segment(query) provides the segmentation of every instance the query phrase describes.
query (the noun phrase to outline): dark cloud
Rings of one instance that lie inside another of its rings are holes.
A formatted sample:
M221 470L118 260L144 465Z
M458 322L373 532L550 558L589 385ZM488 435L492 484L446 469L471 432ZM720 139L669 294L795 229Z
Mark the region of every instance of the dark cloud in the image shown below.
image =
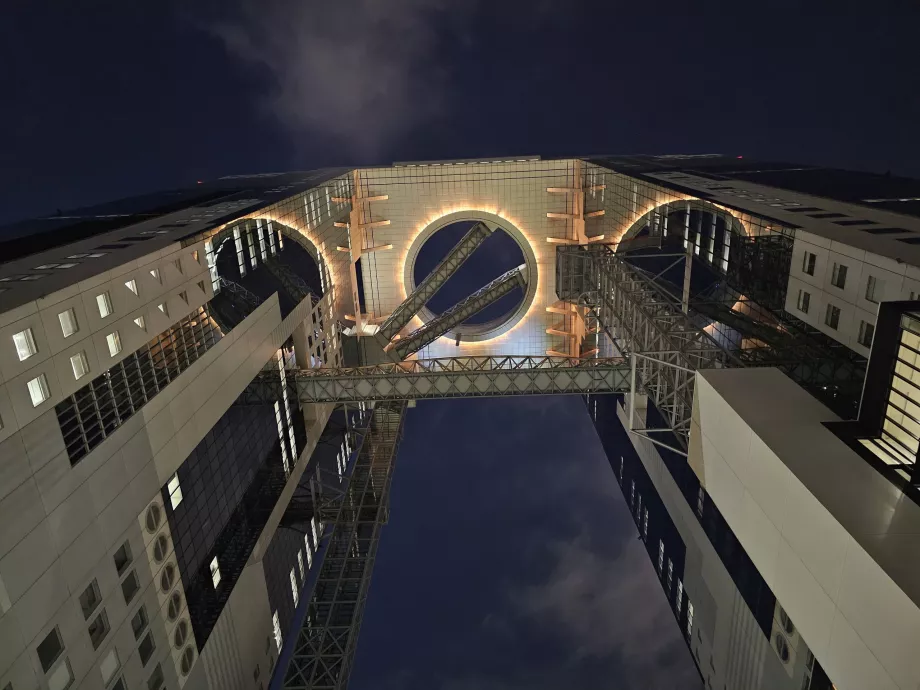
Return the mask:
M219 19L204 21L205 27L223 41L229 53L246 62L267 69L276 84L266 105L293 134L306 133L332 137L351 154L365 158L378 152L388 140L417 127L442 110L445 93L445 73L433 56L439 39L437 26L448 22L456 31L477 3L446 0L341 0L334 2L293 2L285 0L237 0L230 15L224 8Z

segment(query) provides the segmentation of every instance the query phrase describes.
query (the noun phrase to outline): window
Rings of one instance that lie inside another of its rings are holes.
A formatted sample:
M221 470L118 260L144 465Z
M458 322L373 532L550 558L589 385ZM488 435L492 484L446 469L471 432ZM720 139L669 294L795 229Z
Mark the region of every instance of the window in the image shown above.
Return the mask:
M131 624L135 639L139 639L141 635L147 627L149 622L145 607L142 605L131 619Z
M119 577L123 574L132 561L132 556L129 542L125 541L113 555L113 559L116 570Z
M193 250L192 255L193 259L196 263L200 263L199 252L198 250Z
M190 673L194 659L194 650L188 645L182 653L179 664L180 673L183 677L188 675Z
M153 553L154 559L158 565L165 560L169 553L169 539L164 532L156 537Z
M166 303L162 303L157 305L157 307L164 315L168 317L169 315L168 307Z
M63 652L63 645L58 628L55 626L38 646L36 650L43 670L46 674Z
M88 373L89 369L85 353L82 351L70 357L70 361L75 379L78 380Z
M277 609L273 614L272 620L273 628L273 633L277 649L280 654L282 646L282 633L280 623L279 615Z
M840 289L844 289L845 286L848 268L846 265L835 263L833 267L832 274L831 284Z
M48 686L49 690L66 690L72 686L74 679L69 660L65 659L50 675L48 679Z
M880 280L875 277L870 275L867 281L865 297L867 301L874 303L879 303L884 292L884 281Z
M303 550L298 551L298 565L301 581L305 580L305 572L304 561Z
M90 624L88 628L88 632L93 645L94 650L97 650L104 640L110 629L109 621L104 608L100 613Z
M174 259L173 263L177 271L181 274L183 273L183 272L180 259Z
M170 598L167 609L167 617L170 622L176 621L182 609L182 597L178 591L174 591Z
M58 314L59 320L64 337L66 338L74 334L79 330L74 310L70 308Z
M871 346L874 335L874 325L865 321L861 321L859 329L858 342L865 347L870 348Z
M289 578L292 592L292 596L293 602L295 609L299 603L299 591L295 568L293 566L289 573Z
M660 540L659 543L658 569L660 576L663 572L664 548L663 540Z
M119 332L115 331L106 336L106 340L110 354L110 356L115 357L122 349Z
M182 620L176 627L173 638L173 644L176 649L180 649L184 645L188 638L189 628L188 620Z
M161 280L160 273L158 268L153 268L155 269L150 269L149 274L159 283L163 282Z
M132 570L121 584L124 599L126 604L130 603L130 602L136 594L140 587L136 572Z
M213 585L216 590L221 580L221 576L217 557L214 557L210 563L210 569L212 580Z
M176 576L176 568L171 562L163 568L160 579L160 585L162 593L168 593L175 582Z
M206 289L205 282L203 281L198 281L197 284L198 288L204 293L206 294Z
M123 678L119 678L113 686L109 690L127 690Z
M816 260L816 254L806 251L804 254L803 265L802 269L805 274L813 276L814 275Z
M172 478L168 481L167 487L170 498L171 505L174 510L182 501L183 498L178 476L177 474L174 474Z
M160 664L158 663L155 667L153 672L148 680L148 690L159 690L162 688L164 681L164 675Z
M95 611L101 601L101 597L97 582L95 578L87 587L79 597L79 602L84 616L84 620L88 620L93 612Z
M111 299L108 291L96 296L97 304L101 318L105 318L113 313L113 309Z
M144 316L139 316L133 320L134 322L141 330L146 331L146 324Z
M844 214L832 212L824 212L826 213L806 214L810 216L809 217L821 219L834 218L846 218L846 215Z
M689 638L692 634L694 608L692 603L688 601L687 606L687 634Z
M136 296L139 294L137 284L135 279L132 279L125 282L125 286Z
M31 328L27 328L13 335L13 340L17 353L19 361L24 361L37 353L37 349Z
M797 308L803 313L808 313L810 301L810 294L806 291L800 289L798 292L797 304Z
M828 304L827 307L825 319L825 324L831 328L836 330L838 328L840 313L840 309L834 305Z
M40 374L39 376L29 381L27 385L33 407L36 407L48 399L50 395L45 374Z
M152 634L148 632L139 645L138 649L142 665L146 666L146 665L152 656L155 649L155 645L152 638Z
M179 296L187 305L189 302L188 296L186 291L183 291L179 292Z

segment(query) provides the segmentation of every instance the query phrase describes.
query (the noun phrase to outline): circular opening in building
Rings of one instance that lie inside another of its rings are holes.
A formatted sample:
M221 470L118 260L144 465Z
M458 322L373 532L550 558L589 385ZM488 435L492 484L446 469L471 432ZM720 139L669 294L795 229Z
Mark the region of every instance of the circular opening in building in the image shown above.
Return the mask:
M525 256L518 242L505 229L499 228L489 235L450 277L425 306L433 315L440 315L500 276L525 264ZM478 222L471 219L451 223L439 229L422 244L416 257L413 275L416 286L422 282ZM455 330L462 332L464 326L479 326L492 322L499 323L508 318L519 308L524 298L524 290L519 285L509 292L468 317Z
M162 563L165 559L168 553L169 545L169 538L164 534L159 534L156 539L153 553L156 563Z
M180 671L183 676L187 676L190 672L194 661L194 651L191 646L187 646L183 652L180 661Z
M167 608L167 617L171 623L177 619L182 608L182 599L181 594L177 591L171 595Z
M790 657L790 653L787 641L781 633L777 632L774 638L774 645L778 655L783 663L787 662Z
M161 522L162 516L162 510L158 504L154 503L148 509L145 518L145 526L148 532L152 534L157 530Z
M179 650L184 644L188 638L189 626L187 620L183 619L176 627L174 634L174 647Z
M792 635L795 631L793 623L784 609L780 609L780 620L784 630L788 635Z
M165 566L162 572L160 580L161 591L168 592L172 587L175 581L176 571L175 566L170 563Z

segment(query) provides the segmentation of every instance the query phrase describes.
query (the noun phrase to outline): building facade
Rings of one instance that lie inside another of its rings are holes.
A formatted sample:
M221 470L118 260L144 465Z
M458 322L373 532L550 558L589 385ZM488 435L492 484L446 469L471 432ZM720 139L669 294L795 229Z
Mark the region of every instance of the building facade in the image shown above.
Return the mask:
M920 426L920 316L920 182L762 162L713 155L440 161L235 177L31 221L6 229L0 268L0 689L345 688L354 654L406 409L420 398L581 393L704 683L715 688L914 688L920 677L912 643L920 638L920 600L913 554L919 522L916 463ZM501 236L517 258L437 314L430 299ZM427 268L425 246L453 228L460 239Z

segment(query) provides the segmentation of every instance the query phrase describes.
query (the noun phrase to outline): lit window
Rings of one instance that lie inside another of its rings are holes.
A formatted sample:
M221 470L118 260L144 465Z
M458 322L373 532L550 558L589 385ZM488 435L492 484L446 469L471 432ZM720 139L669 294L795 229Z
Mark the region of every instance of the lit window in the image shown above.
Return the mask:
M167 487L170 498L171 505L174 510L182 501L183 498L178 476L177 474L174 474L172 478L168 481Z
M88 373L89 368L88 367L87 359L84 352L82 351L70 357L70 361L75 379L78 380Z
M158 268L154 268L149 271L150 275L159 283L161 282L160 273Z
M31 328L26 329L13 335L13 339L19 360L24 361L37 353L37 349Z
M678 578L677 583L676 611L679 619L682 608L683 590L683 586L682 582L680 578Z
M189 302L188 296L186 291L182 291L179 294L179 296L187 305Z
M826 309L825 322L826 325L835 330L838 328L841 309L831 304L828 304Z
M307 535L305 533L304 538L306 553L306 557L307 569L312 568L312 549L308 533Z
M199 252L198 250L193 250L192 255L193 259L196 263L200 263Z
M104 658L100 665L100 669L103 681L103 685L108 685L113 679L120 667L120 661L116 649L112 648L108 654Z
M835 262L832 271L832 275L831 284L835 287L843 290L845 286L848 269L847 265L839 264Z
M74 334L79 330L74 310L71 308L58 314L59 321L62 329L63 335L66 338Z
M280 653L282 645L282 633L281 629L279 616L277 610L273 614L272 620L273 626L273 631L276 644L277 651Z
M688 600L687 607L687 634L689 638L692 634L693 622L693 618L694 608L692 603Z
M145 331L146 331L146 325L144 316L140 316L134 319L134 323L140 328Z
M139 294L137 284L135 278L125 282L125 286L134 294L137 296Z
M74 680L73 673L70 664L69 659L65 659L48 677L48 690L66 690L71 687Z
M800 289L798 293L797 304L797 308L803 313L808 313L810 302L810 293Z
M86 253L77 253L79 254L70 255L65 258L69 259L77 259L90 257L90 254Z
M303 551L301 549L298 553L298 566L301 580L303 581L305 578L305 572Z
M111 299L108 291L96 296L97 304L101 318L105 318L113 313L113 309Z
M166 303L162 303L157 305L157 307L165 316L169 316L168 308Z
M865 347L869 348L871 346L874 334L874 325L865 321L861 321L859 329L858 342Z
M46 270L58 268L61 264L51 263L49 264L45 264L38 266L34 267L33 270Z
M664 551L664 547L663 540L659 540L659 545L658 568L659 574L662 574L663 570Z
M295 570L296 569L292 567L289 573L289 577L292 593L293 603L295 608L299 605L299 590Z
M27 385L33 407L36 407L49 398L49 391L45 374L40 374L39 376L29 381Z
M214 557L210 564L210 570L213 584L214 588L217 588L221 580L221 576L217 557Z
M106 336L106 340L110 354L113 357L117 355L122 349L119 332L115 331Z
M58 269L67 269L72 268L78 265L78 263L62 263L57 266Z
M91 253L87 254L87 258L99 258L104 256L107 254L104 252L98 252L94 253Z

